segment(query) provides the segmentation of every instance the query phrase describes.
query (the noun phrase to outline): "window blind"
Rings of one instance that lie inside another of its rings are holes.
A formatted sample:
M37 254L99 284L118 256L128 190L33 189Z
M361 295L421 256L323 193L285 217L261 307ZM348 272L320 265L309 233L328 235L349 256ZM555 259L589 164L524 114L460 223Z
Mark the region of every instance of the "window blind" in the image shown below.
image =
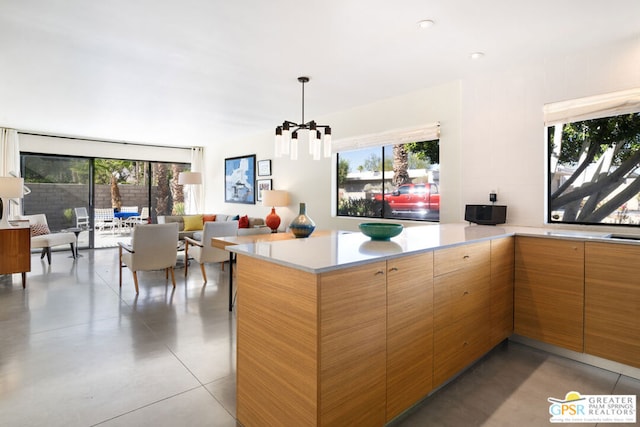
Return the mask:
M429 141L439 139L440 135L440 124L437 122L430 124L416 127L399 129L380 133L359 136L334 140L332 146L332 151L337 152L346 151L379 146L400 144L414 142Z
M547 126L552 126L561 123L567 123L612 116L636 112L640 112L640 88L631 89L599 95L564 101L547 104L543 107L545 124Z

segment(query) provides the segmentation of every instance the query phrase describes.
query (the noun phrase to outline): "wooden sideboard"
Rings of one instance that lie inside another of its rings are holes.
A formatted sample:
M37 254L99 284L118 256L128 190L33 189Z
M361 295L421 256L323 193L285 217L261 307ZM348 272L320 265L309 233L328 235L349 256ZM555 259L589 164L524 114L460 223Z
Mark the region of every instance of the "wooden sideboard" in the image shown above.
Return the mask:
M30 253L30 228L27 221L26 225L22 223L14 227L0 229L0 266L0 274L6 274L21 273L23 289L26 287L26 273L30 271L30 262L31 258Z

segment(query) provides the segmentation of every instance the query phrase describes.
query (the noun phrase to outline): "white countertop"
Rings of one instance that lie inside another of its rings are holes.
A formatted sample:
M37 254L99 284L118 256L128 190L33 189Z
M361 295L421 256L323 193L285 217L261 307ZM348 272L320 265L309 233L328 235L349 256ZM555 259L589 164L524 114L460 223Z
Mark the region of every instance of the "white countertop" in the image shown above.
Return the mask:
M401 234L388 241L373 241L362 233L346 231L332 231L326 235L310 238L263 242L230 246L225 249L233 252L261 259L312 273L319 273L366 263L378 260L382 260L470 243L517 235L521 236L542 237L565 239L592 240L625 244L640 244L639 241L608 238L611 232L581 231L528 227L506 226L474 225L464 224L438 224L409 227L405 227Z
M470 226L463 224L435 225L405 227L402 233L388 241L374 241L360 232L334 231L325 236L269 242L260 242L227 247L230 251L255 257L286 266L314 273L320 273L336 269L375 261L388 259L408 254L421 252L499 237L513 235L504 228L491 226Z
M627 244L639 244L640 242L606 238L612 233L606 232L594 232L528 227L470 225L463 223L405 227L402 233L388 241L373 241L360 232L334 231L326 235L306 238L228 246L226 250L312 273L319 273L371 262L381 260L469 243L516 235L581 240L594 240Z

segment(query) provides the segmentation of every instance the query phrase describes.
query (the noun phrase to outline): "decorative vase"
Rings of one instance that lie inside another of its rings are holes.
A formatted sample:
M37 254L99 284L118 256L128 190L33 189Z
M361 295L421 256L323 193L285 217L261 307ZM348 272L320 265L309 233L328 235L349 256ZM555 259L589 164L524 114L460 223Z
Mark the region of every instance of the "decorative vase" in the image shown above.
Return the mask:
M275 211L275 207L272 207L272 211L271 212L265 219L265 223L272 231L272 233L277 233L278 229L279 226L281 222L281 218L277 215Z
M305 203L300 203L299 214L291 223L289 227L292 232L296 238L305 238L309 236L313 232L315 228L315 224L313 220L306 215L306 207Z

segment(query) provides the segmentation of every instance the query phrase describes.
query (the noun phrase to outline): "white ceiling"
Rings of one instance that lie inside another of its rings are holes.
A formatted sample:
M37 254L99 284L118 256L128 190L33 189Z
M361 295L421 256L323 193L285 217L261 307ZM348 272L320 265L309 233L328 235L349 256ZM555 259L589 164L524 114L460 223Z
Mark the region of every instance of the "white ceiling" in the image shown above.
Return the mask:
M306 120L467 76L633 39L640 36L640 0L543 0L531 1L497 0L270 0L0 0L0 126L45 133L171 145L207 145L271 129L284 120L300 121L300 85L295 78L306 74L312 79L306 86ZM436 21L434 27L420 31L416 23L424 18ZM486 54L482 60L470 60L469 54L480 50Z

